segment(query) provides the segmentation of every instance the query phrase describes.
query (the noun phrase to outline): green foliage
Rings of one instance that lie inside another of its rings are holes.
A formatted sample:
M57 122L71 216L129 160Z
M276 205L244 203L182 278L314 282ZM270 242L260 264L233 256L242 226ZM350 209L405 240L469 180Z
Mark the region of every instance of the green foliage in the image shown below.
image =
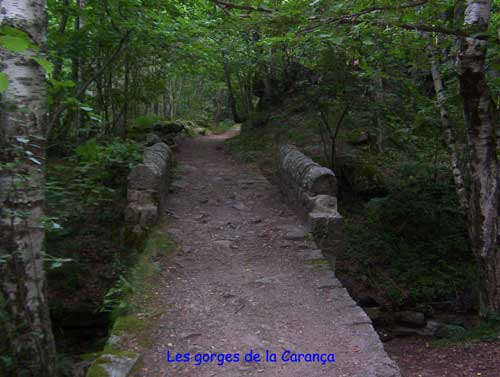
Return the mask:
M109 260L110 252L115 253L120 243L120 235L124 220L124 211L127 177L130 168L142 159L139 146L133 142L114 139L103 142L92 139L77 148L75 155L63 161L49 162L46 189L48 214L46 224L47 232L46 249L49 256L46 261L49 268L49 278L52 287L71 292L78 290L83 281L95 279L100 270L95 270L96 256ZM110 268L100 266L106 270Z
M254 128L264 127L269 120L270 115L268 111L263 111L251 110L248 115L247 125Z
M0 38L0 46L12 52L21 52L26 50L30 47L30 43L29 39L27 35L21 36L6 35L2 35Z
M161 270L161 266L165 263L175 246L172 240L161 226L152 230L145 241L144 250L132 260L132 266L126 276L120 276L113 287L106 293L100 311L111 313L112 318L119 318L128 314L140 311L144 301L149 297L153 288L151 285L154 279Z
M93 161L97 159L99 155L99 149L95 138L94 138L87 141L79 146L75 149L76 154L81 160L85 162L89 162Z
M213 83L209 80L214 72L214 42L209 38L210 30L215 30L215 24L206 16L210 6L204 2L156 1L140 4L132 0L86 4L80 8L76 3L67 4L59 0L52 0L48 2L49 14L49 60L53 65L53 71L43 60L37 60L47 72L52 71L49 89L50 96L49 101L53 109L65 109L53 117L52 140L62 143L69 140L80 143L90 137L122 133L124 127L137 126L132 120L152 114L157 118L162 117L178 118L187 114L204 113L205 109L212 106L212 99L218 83ZM93 109L93 116L86 118L78 115L81 109L80 104ZM84 20L84 27L76 27ZM146 126L139 120L139 128ZM81 90L87 84L89 90Z
M92 365L89 369L86 375L88 377L109 377L109 375L106 371L105 369L98 365Z
M368 276L367 286L377 291L396 305L413 305L443 300L455 300L464 289L475 285L477 274L474 259L468 246L463 215L459 209L446 155L439 147L437 156L435 142L437 129L423 123L435 124L434 117L425 117L418 126L406 123L405 131L400 133L403 124L401 119L394 119L394 133L389 133L396 141L390 142L382 157L370 145L354 148L349 146L350 140L359 138L359 131L365 130L364 113L354 108L355 113L346 120L345 132L340 134L338 169L346 170L340 187L345 196L340 202L340 211L345 218L348 241L348 250L338 258L345 260L345 266L360 268L340 272L356 279L363 275ZM277 118L275 109L269 125L264 128L248 131L227 142L229 149L243 161L257 164L272 176L276 145L287 142L294 143L318 161L324 164L321 148L321 142L315 129L315 113L293 114L295 110L295 99L291 99L278 110L286 112ZM297 103L303 99L299 95ZM406 140L399 145L398 140Z
M53 73L54 65L49 61L43 58L39 57L33 57L32 59L36 62L44 69L46 74L49 76Z
M9 85L8 77L4 72L0 73L0 93L4 92L8 89Z
M131 125L131 131L134 132L134 131L139 132L149 132L151 131L154 124L161 120L160 116L154 115L145 115L139 117L135 119Z
M52 269L56 269L62 267L64 263L68 263L73 261L72 259L68 258L58 258L45 255L45 259L44 257L45 262L49 262L49 264L48 268L52 270Z
M38 46L34 44L28 34L21 30L8 26L4 26L0 28L0 47L4 48L4 49L14 53L24 53L27 49L37 52L41 49ZM47 60L43 55L30 55L29 58L33 60L41 66L45 71L47 75L51 75L53 68L53 64ZM8 76L4 73L0 73L0 94L8 89Z
M474 259L468 247L463 216L460 211L452 185L449 180L435 179L425 168L413 166L410 175L403 169L401 179L397 187L386 196L372 199L365 205L356 209L355 216L347 219L346 229L349 236L349 249L345 255L354 257L366 268L372 268L376 262L382 271L369 271L373 284L386 292L398 304L404 303L413 305L417 303L450 300L456 299L456 294L465 288L473 285L477 277Z
M166 232L165 226L160 224L149 232L143 248L135 257L132 262L133 266L125 277L121 277L112 289L108 291L101 310L111 311L114 324L110 334L120 336L125 335L127 340L133 339L133 343L143 347L150 346L150 333L149 329L155 317L153 312L152 300L157 292L157 277L164 269L175 246L174 242ZM106 355L133 356L130 352L122 351L123 345L118 343L105 346L102 355L91 365L93 367L107 360Z
M7 350L3 348L4 345L0 343L0 350L2 353L0 356L0 373L5 373L10 372L14 364L15 358L14 360L13 355L9 354ZM0 295L0 324L4 329L9 319L9 315L3 295Z
M47 195L49 207L54 209L60 219L60 223L63 229L70 223L78 223L94 212L98 217L103 216L104 221L106 217L106 211L102 211L102 206L113 201L117 197L125 197L127 171L142 159L139 146L134 143L117 139L112 140L103 144L98 144L94 138L76 148L76 156L68 159L65 164L55 164L49 167L49 172L47 182Z
M101 312L107 312L112 313L116 317L122 314L126 313L129 308L129 304L124 298L134 293L135 289L128 279L121 275L113 287L109 289L105 296L101 305Z
M460 327L452 327L447 329L447 335L445 338L435 341L434 344L440 346L444 346L452 344L457 344L481 342L500 342L500 318L496 315L489 318L484 319L477 325L467 329Z
M221 134L235 127L235 123L232 121L227 119L223 121L218 123L215 127L207 127L215 134Z
M117 335L130 334L135 334L139 333L144 330L146 323L142 320L138 319L137 317L131 316L121 316L115 321L113 328L113 333Z

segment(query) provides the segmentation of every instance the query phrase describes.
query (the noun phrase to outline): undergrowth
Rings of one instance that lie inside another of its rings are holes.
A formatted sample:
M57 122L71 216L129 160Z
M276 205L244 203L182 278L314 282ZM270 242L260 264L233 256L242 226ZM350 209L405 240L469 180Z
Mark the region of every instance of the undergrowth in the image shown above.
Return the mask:
M161 313L156 311L153 301L159 289L157 283L159 274L164 270L175 247L175 244L168 234L165 224L159 224L149 232L142 251L136 254L133 263L133 267L113 285L106 295L101 310L109 312L114 322L111 331L111 336L118 337L119 341L108 343L100 353L91 355L95 359L90 368L87 376L99 376L102 371L100 365L107 360L108 355L134 357L138 351L136 346L149 347L151 342L150 329L157 315ZM132 353L129 342L133 342L134 346ZM139 368L140 362L135 367Z
M497 315L482 320L482 322L478 325L468 329L464 329L463 327L452 327L448 330L448 334L445 338L434 341L433 344L437 346L444 346L456 344L486 342L500 342L500 317Z
M168 258L176 246L173 241L167 233L165 225L159 225L151 230L145 242L143 250L137 254L135 259L132 263L133 267L129 270L127 274L121 276L115 284L106 294L100 310L110 312L113 319L120 318L115 325L121 332L126 325L126 323L135 322L128 317L124 317L143 312L146 305L156 289L153 281L158 275L162 271ZM131 321L127 321L122 318L127 318Z
M107 280L126 255L122 240L122 233L126 201L127 177L131 167L141 161L142 157L139 146L134 142L119 139L101 140L92 139L76 148L76 154L67 157L49 159L46 187L47 205L47 215L46 223L47 229L46 250L52 261L49 271L49 284L52 294L58 298L50 301L53 308L61 305L61 300L84 302L95 298L99 299L101 279ZM79 297L73 294L78 291Z
M235 123L232 121L227 119L223 121L222 121L215 125L209 125L208 128L213 134L221 134L229 130L235 126Z

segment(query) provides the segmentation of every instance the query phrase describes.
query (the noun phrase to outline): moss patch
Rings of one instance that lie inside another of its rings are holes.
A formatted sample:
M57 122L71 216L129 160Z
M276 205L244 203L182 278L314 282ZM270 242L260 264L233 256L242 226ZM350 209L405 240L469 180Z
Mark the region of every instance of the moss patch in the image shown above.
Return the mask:
M111 356L115 356L119 358L133 358L137 355L133 352L127 351L123 351L106 348L105 349L102 355L97 359L95 363L100 364L105 364L112 363L113 361L111 357Z
M104 364L108 364L112 363L112 360L109 359L104 356L101 356L95 360L94 365Z
M139 313L144 313L144 308L151 306L147 304L151 301L151 295L156 285L156 278L163 268L169 261L170 257L176 246L173 240L167 232L167 225L162 225L153 229L146 240L143 252L142 252L136 265L130 274L129 282L133 288L127 298L128 306L128 314Z
M133 316L124 316L118 318L115 323L113 327L112 333L116 335L121 335L125 333L132 333L134 334L144 330L146 326L143 320L141 320Z
M322 259L315 259L307 262L310 264L318 266L330 267L331 266L330 262L326 259L324 258L320 258Z
M89 369L86 376L89 377L109 377L109 375L104 368L96 364L93 364Z

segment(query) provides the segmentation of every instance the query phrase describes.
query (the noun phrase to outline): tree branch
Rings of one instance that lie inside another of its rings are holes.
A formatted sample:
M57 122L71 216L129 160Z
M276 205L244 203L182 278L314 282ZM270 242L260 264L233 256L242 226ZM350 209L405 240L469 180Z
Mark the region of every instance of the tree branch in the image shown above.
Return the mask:
M422 24L409 24L386 21L370 20L362 20L346 18L349 16L345 16L334 19L326 20L325 23L316 25L302 30L298 33L303 33L311 31L326 24L331 24L331 23L355 25L358 24L365 23L376 26L383 27L391 27L398 28L410 31L426 32L430 32L453 36L461 38L468 38L486 41L495 44L500 44L500 39L499 39L487 34L470 34L462 30L456 29L452 29L440 26L434 26Z
M96 79L100 77L105 70L117 57L120 53L126 41L129 37L132 31L129 29L122 37L117 48L114 52L102 66L84 83L78 88L74 96L75 98L79 98ZM68 105L66 102L66 104L62 104L55 110L51 119L49 120L46 131L47 137L50 133L60 115L67 109Z
M401 28L402 29L412 31L427 32L431 32L448 35L454 36L462 38L469 38L479 40L487 41L491 43L498 44L500 43L499 39L486 34L470 34L462 30L456 29L452 29L444 27L438 26L433 26L421 24L405 24L386 22L376 21L374 22L367 22L377 26Z
M306 33L328 24L336 23L341 24L360 24L362 21L372 25L383 27L395 27L410 31L431 32L459 37L462 38L470 38L480 40L484 40L496 44L500 44L500 40L499 39L486 34L478 34L472 35L462 30L449 28L438 26L433 26L421 24L408 24L395 22L374 20L359 20L358 18L365 15L377 12L414 8L422 6L426 4L429 0L420 0L415 2L403 5L389 6L372 7L356 13L336 17L332 17L320 19L313 19L313 21L318 23L302 30L298 33Z
M219 0L210 0L211 2L220 7L226 10L227 8L234 9L244 10L252 12L261 12L270 14L274 12L275 12L275 10L261 7L256 7L231 3Z
M307 32L315 29L323 25L333 23L349 21L353 21L358 18L364 15L377 12L384 11L397 10L413 8L419 7L425 5L429 0L421 0L413 3L406 4L393 6L386 6L372 7L356 13L345 15L338 17L331 17L320 19L315 19L313 20L321 23L310 27L303 30L302 32Z
M121 31L120 29L115 23L110 10L108 4L107 0L103 0L102 4L103 2L104 9L106 13L109 18L111 25L116 32L121 33Z

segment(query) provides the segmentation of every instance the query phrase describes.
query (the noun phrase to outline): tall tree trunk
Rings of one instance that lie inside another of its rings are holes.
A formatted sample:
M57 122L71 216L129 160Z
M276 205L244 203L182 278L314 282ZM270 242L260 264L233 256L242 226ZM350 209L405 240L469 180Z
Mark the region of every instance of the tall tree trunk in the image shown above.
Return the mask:
M40 66L30 59L33 52L13 53L0 48L0 59L2 63L2 71L8 75L10 86L1 99L0 130L0 282L1 299L8 313L0 316L1 328L5 331L10 355L13 359L12 372L8 375L36 377L53 377L55 373L55 348L48 308L42 246L44 239L44 228L42 224L44 199L45 147L44 128L46 112L46 88L44 72ZM17 0L13 1L3 1L0 16L0 25L13 27L23 31L32 38L33 42L44 49L46 30L46 1Z
M109 120L107 109L107 103L106 98L104 92L104 81L103 76L105 75L100 75L96 80L96 97L97 103L99 107L99 112L103 117L105 121L105 124L107 124ZM102 49L98 48L99 53L97 55L96 63L96 67L99 71L101 68L101 53Z
M431 71L436 97L436 103L440 113L441 123L445 139L445 141L450 157L450 161L455 187L461 208L467 215L469 206L468 200L468 196L464 180L464 174L460 164L459 155L456 140L456 135L455 128L451 120L447 109L445 105L446 98L446 94L441 76L439 58L435 47L434 47L431 41L427 47L428 55L431 67ZM424 34L425 38L430 39L428 34Z
M375 79L375 89L374 98L377 105L376 117L377 123L377 145L378 152L381 156L384 150L385 130L385 126L384 113L383 109L385 100L383 78L380 76Z
M227 61L225 52L222 53L222 58L225 77L226 84L228 91L228 96L229 106L232 113L234 122L237 123L241 123L245 120L238 114L237 108L236 101L232 84L230 67Z
M69 0L63 0L63 8L59 25L58 30L58 34L62 37L65 33L68 22L69 16L69 4L70 6ZM61 47L59 45L57 48L57 59L54 65L53 76L55 79L60 80L62 71L63 63Z
M129 92L130 70L130 57L127 51L125 62L125 66L124 89L124 94L123 117L123 137L127 136L128 127L129 107Z
M214 121L217 125L222 119L223 111L224 91L220 88L217 92L215 99L215 103L216 109L214 117Z
M175 85L174 78L169 79L169 117L171 121L175 121Z
M162 101L163 105L162 110L162 114L163 118L167 118L168 114L167 96L167 95L165 92L162 96Z
M467 135L470 163L471 188L469 206L469 236L473 250L479 265L480 277L480 297L481 311L483 315L491 312L500 313L500 256L498 246L498 211L499 199L498 176L498 163L496 153L496 138L493 101L487 84L485 72L485 65L487 42L469 38L462 38L459 43L456 64L456 69L459 76L460 92L463 99L464 113ZM464 22L470 31L476 33L487 33L491 12L492 0L467 0Z

